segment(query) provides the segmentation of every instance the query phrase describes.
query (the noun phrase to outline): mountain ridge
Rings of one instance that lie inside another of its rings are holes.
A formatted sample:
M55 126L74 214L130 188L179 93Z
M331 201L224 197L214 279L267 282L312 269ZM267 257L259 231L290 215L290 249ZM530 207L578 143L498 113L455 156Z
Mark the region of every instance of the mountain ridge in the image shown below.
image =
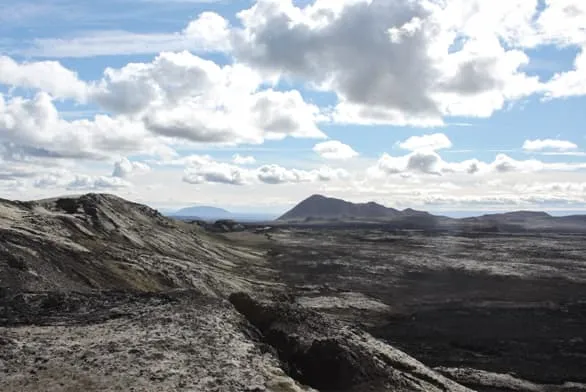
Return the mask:
M339 199L316 194L305 199L277 219L276 223L289 224L381 224L390 225L397 229L465 231L512 232L576 232L581 233L586 232L586 215L554 216L542 211L535 211L523 210L481 215L476 217L454 218L433 214L408 208L402 211L373 202L361 203L354 203Z

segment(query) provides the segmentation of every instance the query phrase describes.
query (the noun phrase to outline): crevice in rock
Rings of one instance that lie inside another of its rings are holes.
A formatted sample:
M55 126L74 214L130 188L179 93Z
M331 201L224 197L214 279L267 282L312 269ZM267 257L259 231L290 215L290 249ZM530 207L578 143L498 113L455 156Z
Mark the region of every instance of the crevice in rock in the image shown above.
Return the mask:
M294 330L297 320L293 320L285 314L265 306L243 293L231 294L229 299L236 309L240 313L261 333L256 337L263 343L273 348L283 365L284 370L290 377L303 384L324 391L341 391L354 384L354 379L359 375L353 363L354 358L335 342L326 340L322 341L307 339Z
M234 293L228 298L233 305L261 334L260 340L274 349L286 372L290 377L303 384L322 391L350 392L366 390L377 391L395 390L400 391L467 391L467 389L437 374L406 355L388 347L388 353L370 341L364 333L346 327L317 313L286 301L265 302L256 300L244 293Z

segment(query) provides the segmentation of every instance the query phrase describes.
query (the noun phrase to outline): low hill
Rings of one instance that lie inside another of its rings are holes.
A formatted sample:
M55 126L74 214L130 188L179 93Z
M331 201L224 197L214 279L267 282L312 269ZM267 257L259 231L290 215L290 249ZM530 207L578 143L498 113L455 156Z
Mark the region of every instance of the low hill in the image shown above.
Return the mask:
M207 206L194 206L181 209L173 213L172 216L189 217L191 218L196 217L207 220L208 219L227 219L231 217L232 213L224 209L215 207Z
M194 220L194 219L207 221L228 220L232 220L244 222L270 221L276 217L272 214L260 213L235 213L222 208L207 206L194 206L181 209L168 215L169 216L182 219L183 218Z

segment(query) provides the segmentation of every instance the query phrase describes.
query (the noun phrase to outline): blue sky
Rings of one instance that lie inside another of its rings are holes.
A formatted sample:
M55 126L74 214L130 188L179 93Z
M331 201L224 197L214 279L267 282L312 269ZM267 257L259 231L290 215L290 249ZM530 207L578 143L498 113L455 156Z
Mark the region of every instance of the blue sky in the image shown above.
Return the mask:
M119 1L25 0L16 2L0 0L0 189L5 197L20 199L48 197L64 193L108 192L170 210L193 204L214 204L238 210L280 212L313 192L359 201L373 200L399 208L413 207L435 211L470 211L510 209L584 210L586 203L586 32L582 22L586 16L586 5L580 0L513 0L496 4L488 0L415 1L351 0L279 1L127 0Z

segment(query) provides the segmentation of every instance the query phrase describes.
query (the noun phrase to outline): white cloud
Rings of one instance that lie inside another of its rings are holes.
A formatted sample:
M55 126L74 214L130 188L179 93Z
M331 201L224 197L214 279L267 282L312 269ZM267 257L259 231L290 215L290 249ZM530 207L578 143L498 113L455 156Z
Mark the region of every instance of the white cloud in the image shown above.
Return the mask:
M218 183L234 185L243 185L247 183L246 176L247 172L241 168L221 163L214 163L216 164L199 167L194 167L186 169L183 179L186 182L192 184Z
M133 185L122 178L117 177L74 173L69 170L62 169L60 170L51 170L44 173L38 173L32 182L33 188L42 189L60 189L76 191L105 191L129 188Z
M266 165L259 168L257 172L257 178L262 182L268 184L300 183L312 181L312 175L310 172L293 169L291 170L274 164L272 165Z
M317 181L326 182L342 180L346 180L351 178L351 174L347 170L340 168L334 168L323 166L316 170L312 171L313 175L317 178Z
M575 59L574 64L574 69L572 70L555 74L552 79L545 84L546 97L550 99L586 95L586 37L584 43L580 52Z
M313 150L323 158L333 160L346 160L355 157L359 155L352 147L341 142L334 140L319 143L314 146Z
M583 45L586 41L586 29L584 29L584 21L586 18L586 4L580 0L545 0L545 6L543 10L539 15L535 23L534 37L529 37L532 39L530 43L536 44L544 42L556 44L564 46L571 45Z
M547 168L553 169L554 168L548 165L537 160L529 160L519 161L512 158L505 154L498 154L494 161L489 166L490 170L499 173L522 172L535 172L543 170Z
M452 147L452 143L446 135L441 133L436 133L420 136L414 136L409 138L403 142L399 144L399 147L406 150L415 151L424 149L433 151L450 148Z
M127 158L123 158L115 162L112 177L127 178L133 175L142 174L148 173L151 169L148 165L142 162L131 161Z
M140 119L150 131L163 136L203 143L234 144L243 143L261 143L266 139L282 139L288 136L302 138L324 138L323 134L317 125L319 110L316 106L306 103L298 90L282 91L267 90L257 91L262 82L259 76L249 68L239 65L221 67L212 62L186 52L176 53L162 53L151 63L134 63L119 69L107 69L102 81L94 94L94 99L105 108Z
M495 6L485 1L472 1L479 6L469 6L464 1L440 2L390 2L381 0L345 2L341 4L330 2L318 2L305 8L295 6L291 1L260 0L251 9L239 13L244 28L233 30L232 46L236 58L270 74L294 78L322 89L335 92L340 101L332 117L339 122L386 123L401 125L441 124L444 116L476 116L485 117L502 108L506 102L538 92L541 88L537 77L529 77L519 70L530 61L520 49L504 49L500 39L507 36L510 42L519 31L517 24L530 22L537 7L525 7L521 1L503 3ZM476 29L465 20L477 15ZM522 12L516 12L515 6L522 6ZM480 10L490 16L483 19Z
M202 12L198 18L190 22L183 32L183 35L191 42L195 42L199 46L199 50L208 51L227 51L230 49L229 42L230 35L229 26L229 22L221 16L212 12Z
M553 159L560 155L584 156L575 143L553 139L525 141L524 151L537 155L552 155L546 162L500 154L493 160L448 161L438 152L451 147L451 141L441 132L411 137L398 145L407 152L401 156L384 155L376 162L365 157L344 163L346 169L324 167L296 169L277 164L256 167L254 157L238 156L225 163L208 156L178 157L189 152L242 144L257 144L285 138L325 138L319 124L330 123L435 127L451 121L449 117L487 117L534 94L549 99L586 95L585 2L581 0L451 0L447 1L323 0L299 2L291 0L259 0L238 16L240 22L232 26L225 17L205 12L175 33L112 31L84 32L30 42L15 50L16 58L156 54L153 59L107 68L97 80L81 80L76 72L54 61L19 61L0 55L0 83L5 95L0 95L0 185L6 194L19 195L8 187L32 192L109 189L150 197L151 187L163 189L157 198L219 197L223 200L242 198L236 194L216 195L204 185L214 183L235 185L252 200L270 198L294 202L309 189L383 194L400 203L422 202L499 203L584 200L584 188L562 185L583 182L584 163ZM574 64L545 81L525 74L543 44L578 51ZM327 159L347 159L358 155L351 146L332 140L314 145L315 152ZM87 113L74 119L57 110L65 99ZM310 102L311 89L337 98L321 107ZM146 172L148 167L131 159L143 155L155 156L149 176L134 175ZM278 194L273 184L289 184L287 195ZM207 60L192 53L223 52ZM102 176L114 163L113 176Z
M252 165L256 163L256 159L252 156L243 156L239 154L235 154L233 157L233 163L237 164L238 165Z
M523 149L526 151L531 151L531 152L547 150L562 151L576 150L578 147L576 144L572 142L564 140L550 139L538 139L534 140L526 140L523 145Z
M99 176L77 175L73 180L66 185L67 190L71 190L94 191L120 189L129 187L132 185L121 178L113 177Z
M322 167L316 170L310 170L288 169L274 164L272 165L266 165L261 167L256 170L257 177L262 183L275 185L278 184L293 183L328 182L348 178L350 173L343 169L334 169L327 167Z
M417 151L401 157L394 157L386 153L382 155L376 165L368 169L368 173L373 177L378 177L388 175L414 173L436 175L440 175L445 163L439 155L434 151Z
M324 166L318 169L310 170L292 169L286 168L276 164L264 165L257 168L244 168L240 166L217 161L209 156L193 155L178 160L177 163L187 165L184 172L183 181L192 184L199 184L216 183L234 185L242 185L267 184L271 185L309 183L316 182L327 182L349 178L349 173L343 169L336 169Z
M586 163L548 163L533 159L527 160L516 160L505 154L497 154L494 161L488 163L475 159L458 162L446 162L436 151L424 150L419 150L403 156L395 157L385 153L381 157L376 164L367 169L367 176L374 179L378 179L390 176L398 176L406 177L414 175L441 176L466 175L505 175L511 173L529 173L582 170L586 169Z
M238 15L243 27L233 27L224 17L212 12L203 12L182 30L175 33L142 34L116 31L99 32L71 39L65 38L38 40L35 55L63 56L152 53L187 50L196 51L221 51L234 57L234 64L248 64L263 77L251 85L256 89L265 77L274 82L279 78L301 82L312 88L334 92L339 100L328 117L333 121L343 123L438 126L449 116L488 117L506 105L533 94L545 94L551 98L585 94L583 54L577 57L574 70L559 73L550 81L541 83L537 77L525 74L522 69L531 62L526 49L548 44L582 46L586 40L582 22L586 7L580 0L547 0L542 8L537 0L516 0L495 3L487 0L469 0L393 2L378 0L317 1L301 6L291 0L259 0ZM161 78L169 72L177 72L193 60L163 68L178 59L166 54L152 64L135 64L106 74L106 90L111 89L109 96L100 100L110 110L141 110L161 97L160 92L172 94L162 99L171 99L183 89L178 85L163 86ZM183 128L195 121L184 112L192 110L194 103L183 109L166 114L161 106L149 123L157 130L172 134L193 136ZM271 96L272 105L278 105L285 100L315 117L317 109L295 102L292 91L281 97ZM288 134L317 135L318 131L308 122ZM188 92L202 81L183 68L191 76L185 87ZM226 133L225 124L219 124L218 133ZM239 80L251 80L250 75L240 75ZM264 125L257 117L256 127ZM72 80L62 86L74 86ZM70 95L75 92L58 92Z
M238 64L221 67L213 62L185 52L160 54L150 63L131 63L119 69L107 68L101 81L87 83L77 80L76 75L55 63L42 62L19 65L8 59L9 69L16 68L6 78L16 85L24 87L45 88L60 96L69 96L96 104L114 115L98 115L93 119L81 119L70 121L62 120L48 93L40 92L33 100L16 97L7 102L0 95L0 125L5 131L0 137L0 142L8 142L38 149L44 149L55 155L73 153L96 158L114 152L135 152L148 146L149 151L169 149L165 144L175 141L222 144L261 143L268 139L277 140L288 137L305 138L325 138L318 126L319 108L306 102L298 91L277 91L270 89L261 90L262 79L253 70ZM51 74L39 74L44 69L53 70L58 77L53 83Z
M13 98L7 101L0 95L0 142L11 146L32 155L36 155L49 158L92 159L104 159L108 156L120 152L146 152L155 149L160 143L150 136L141 124L122 118L114 118L104 115L96 115L93 120L85 119L66 121L61 118L49 95L45 93L38 93L33 99Z
M250 170L242 168L238 166L213 160L210 156L204 156L192 155L181 160L187 164L184 172L183 181L192 184L197 184L216 183L234 185L243 185L249 183L253 177Z
M0 56L0 84L4 84L10 86L22 87L41 90L59 98L72 98L81 102L85 101L88 88L84 82L80 81L76 73L64 67L59 63L54 61L50 61L23 63L18 63L6 56Z

